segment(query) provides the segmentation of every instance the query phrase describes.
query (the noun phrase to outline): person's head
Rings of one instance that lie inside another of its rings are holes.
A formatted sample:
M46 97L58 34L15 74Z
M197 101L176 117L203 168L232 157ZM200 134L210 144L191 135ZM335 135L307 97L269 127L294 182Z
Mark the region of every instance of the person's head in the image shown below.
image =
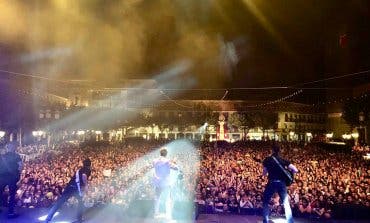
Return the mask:
M160 154L162 157L166 157L168 152L166 148L164 147L160 149Z
M272 151L273 155L278 155L280 151L280 147L278 145L274 144L272 147Z
M84 160L83 163L83 167L87 168L91 168L91 160L88 158Z
M351 195L348 195L347 197L347 201L350 203L354 202L353 201L353 199Z
M302 205L304 206L308 206L309 202L307 198L303 197L302 200Z

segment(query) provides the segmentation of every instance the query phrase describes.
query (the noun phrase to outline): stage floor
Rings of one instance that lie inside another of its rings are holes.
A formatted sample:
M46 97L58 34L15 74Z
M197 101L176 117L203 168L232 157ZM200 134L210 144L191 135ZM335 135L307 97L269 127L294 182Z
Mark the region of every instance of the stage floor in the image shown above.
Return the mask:
M218 215L214 214L210 215L200 215L196 221L184 220L170 220L162 218L154 219L150 217L136 218L127 216L115 208L103 207L88 210L84 216L85 223L120 223L124 222L137 223L190 223L194 222L199 223L230 223L228 222L237 223L261 223L261 217L257 216L233 215ZM43 221L37 219L47 214L48 209L18 209L17 213L21 214L16 219L8 219L6 216L6 209L2 209L0 213L0 223L38 223ZM54 223L73 223L76 219L75 217L76 213L76 209L64 209L51 221ZM325 222L332 223L362 223L369 222L369 220L359 221L350 220L344 221L331 220ZM295 219L295 223L306 223L313 222L312 220L302 219ZM286 221L281 218L272 218L272 222L277 223L282 223Z

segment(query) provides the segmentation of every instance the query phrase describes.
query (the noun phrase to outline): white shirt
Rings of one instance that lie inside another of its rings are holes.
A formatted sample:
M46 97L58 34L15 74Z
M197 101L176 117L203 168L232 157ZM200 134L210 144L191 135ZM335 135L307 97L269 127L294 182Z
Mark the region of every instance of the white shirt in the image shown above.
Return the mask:
M156 159L153 164L155 173L154 174L154 185L158 187L162 187L169 186L170 184L170 179L171 168L173 169L177 169L177 167L172 165L170 160L164 157L159 157L161 158Z

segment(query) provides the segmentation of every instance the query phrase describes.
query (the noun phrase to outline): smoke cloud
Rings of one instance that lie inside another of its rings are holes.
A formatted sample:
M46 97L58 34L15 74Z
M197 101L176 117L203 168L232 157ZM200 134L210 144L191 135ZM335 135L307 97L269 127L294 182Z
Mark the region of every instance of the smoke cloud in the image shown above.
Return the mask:
M0 41L11 45L17 52L15 67L27 72L60 79L89 79L100 81L107 84L116 83L118 79L135 78L149 78L167 65L184 59L192 61L196 66L188 73L195 76L198 83L217 84L222 82L222 70L219 65L220 44L216 33L209 32L206 24L208 14L211 8L210 1L205 1L198 7L194 1L179 1L161 0L153 1L131 0L110 1L98 0L52 0L47 2L39 0L24 1L18 0L8 0L0 2ZM191 14L192 11L201 13L199 15Z

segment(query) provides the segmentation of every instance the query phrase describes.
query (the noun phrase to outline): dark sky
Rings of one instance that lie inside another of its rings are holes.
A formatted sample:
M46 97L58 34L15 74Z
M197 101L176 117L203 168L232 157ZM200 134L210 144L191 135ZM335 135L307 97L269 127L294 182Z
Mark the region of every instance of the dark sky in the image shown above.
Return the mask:
M369 3L365 1L288 1L270 1L267 7L261 7L261 11L276 32L276 36L269 33L254 16L249 13L242 12L243 7L239 7L239 12L232 15L238 28L236 35L244 35L248 40L242 49L247 51L238 65L233 79L240 86L251 85L249 86L293 85L327 77L333 75L337 75L369 69L370 65L370 47L369 43L370 35L370 26ZM341 35L346 35L348 41L346 45L341 48L339 41ZM229 36L230 30L224 30Z
M370 69L370 2L365 0L342 1L334 0L256 0L252 1L240 0L158 0L154 1L146 0L107 1L97 0L65 1L63 5L53 0L47 3L37 0L25 1L10 1L3 5L0 27L0 69L59 79L92 79L109 84L116 83L118 79L133 78L152 78L182 60L191 61L191 67L181 74L178 80L195 79L192 88L212 88L294 86L321 79ZM303 85L309 87L346 87L369 81L370 73L366 73L337 81L330 81L317 84ZM236 55L236 62L229 58ZM239 96L235 91L229 94ZM279 92L283 95L290 92ZM248 94L241 91L240 95Z

